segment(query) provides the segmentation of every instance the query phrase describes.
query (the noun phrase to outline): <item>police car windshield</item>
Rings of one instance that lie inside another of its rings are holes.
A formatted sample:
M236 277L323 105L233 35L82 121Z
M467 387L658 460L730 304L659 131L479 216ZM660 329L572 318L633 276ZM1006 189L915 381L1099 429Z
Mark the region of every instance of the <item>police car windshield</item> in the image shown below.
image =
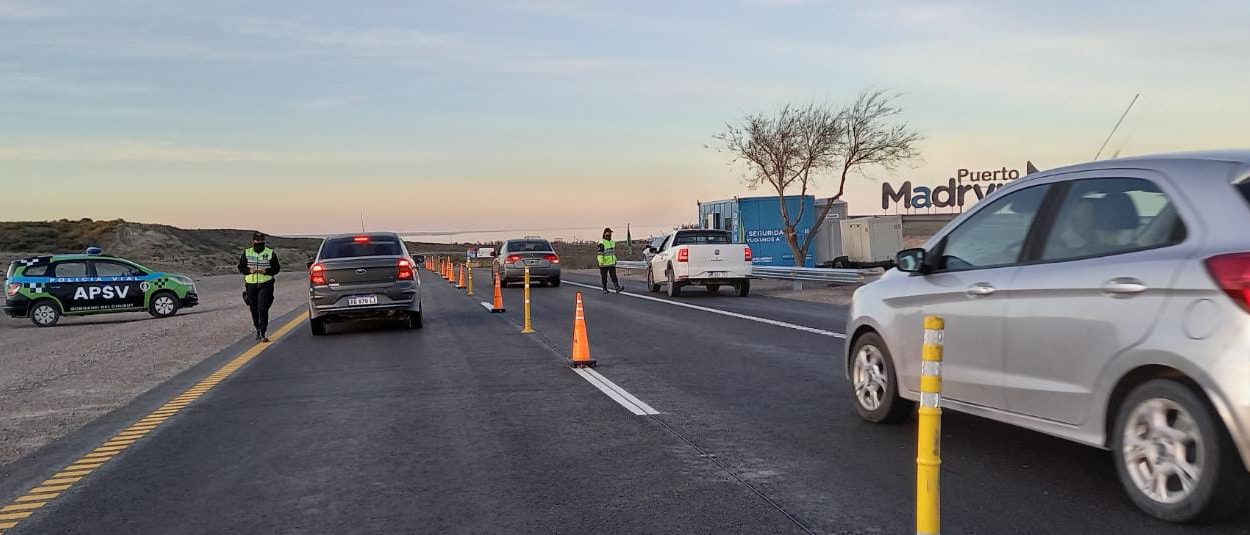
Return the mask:
M513 240L508 242L507 248L508 252L522 252L545 251L553 251L551 245L545 240Z
M677 234L674 245L716 244L727 244L731 243L729 233L720 231L682 231Z
M346 237L344 238L335 238L327 240L323 246L320 255L320 259L332 259L371 256L398 256L402 255L400 244L396 239L384 237L370 237L366 240L360 240L354 237Z

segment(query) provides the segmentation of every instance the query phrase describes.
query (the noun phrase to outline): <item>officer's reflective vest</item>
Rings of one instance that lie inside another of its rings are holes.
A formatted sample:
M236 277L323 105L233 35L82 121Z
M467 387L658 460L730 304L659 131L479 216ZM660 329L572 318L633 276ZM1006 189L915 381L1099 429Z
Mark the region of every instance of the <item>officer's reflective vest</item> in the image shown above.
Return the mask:
M272 249L266 248L258 253L251 246L245 250L245 255L249 270L264 270L269 268L274 254ZM264 283L273 280L273 276L261 273L250 273L245 276L245 282L249 284L255 284Z
M601 267L605 267L616 266L617 260L615 253L615 242L612 240L604 239L599 242L603 249L603 252L597 256L598 265Z

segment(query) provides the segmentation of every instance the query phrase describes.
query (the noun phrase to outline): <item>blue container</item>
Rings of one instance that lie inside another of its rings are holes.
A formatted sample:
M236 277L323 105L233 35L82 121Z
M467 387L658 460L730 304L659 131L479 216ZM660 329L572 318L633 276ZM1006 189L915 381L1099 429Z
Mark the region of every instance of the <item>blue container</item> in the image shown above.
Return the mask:
M780 266L795 266L794 255L785 237L784 224L777 196L739 198L699 203L699 220L702 227L732 231L734 242L751 245L755 265ZM804 214L795 227L801 244L811 231L816 215L815 200L813 196L796 196L785 196L786 206L791 218L797 217L801 208ZM809 253L803 265L814 267L814 255Z

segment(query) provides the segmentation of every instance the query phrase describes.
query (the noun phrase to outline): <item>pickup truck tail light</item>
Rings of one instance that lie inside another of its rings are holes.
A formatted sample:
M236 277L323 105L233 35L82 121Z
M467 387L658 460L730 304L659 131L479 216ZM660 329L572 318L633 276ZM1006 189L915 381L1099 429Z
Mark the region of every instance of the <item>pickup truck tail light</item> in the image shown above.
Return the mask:
M550 254L545 256L545 258L549 263L554 264L559 264L560 260L559 256L555 254Z
M689 248L678 249L677 256L677 262L689 262Z
M747 263L751 263L753 259L753 253L750 247L746 246L744 249L744 259Z
M1212 277L1231 298L1246 311L1250 313L1250 253L1235 253L1208 258L1205 262L1207 268Z
M400 259L398 262L397 280L414 280L414 274L411 261L405 259Z
M6 296L9 298L16 296L23 284L17 283L11 283L6 286Z

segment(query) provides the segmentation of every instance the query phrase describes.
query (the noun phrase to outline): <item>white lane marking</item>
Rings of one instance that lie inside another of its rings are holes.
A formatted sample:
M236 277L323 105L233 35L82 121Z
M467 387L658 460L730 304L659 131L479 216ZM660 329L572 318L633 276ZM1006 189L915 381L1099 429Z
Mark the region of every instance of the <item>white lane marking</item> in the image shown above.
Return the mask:
M846 334L785 322L707 307L663 299L628 292L624 292L620 295L676 306L708 312L725 316L738 318L781 327L842 339L846 338ZM600 287L566 280L563 283L593 289L601 289Z
M639 400L617 385L591 369L585 368L577 368L573 370L602 392L635 415L640 416L659 414L659 412Z

